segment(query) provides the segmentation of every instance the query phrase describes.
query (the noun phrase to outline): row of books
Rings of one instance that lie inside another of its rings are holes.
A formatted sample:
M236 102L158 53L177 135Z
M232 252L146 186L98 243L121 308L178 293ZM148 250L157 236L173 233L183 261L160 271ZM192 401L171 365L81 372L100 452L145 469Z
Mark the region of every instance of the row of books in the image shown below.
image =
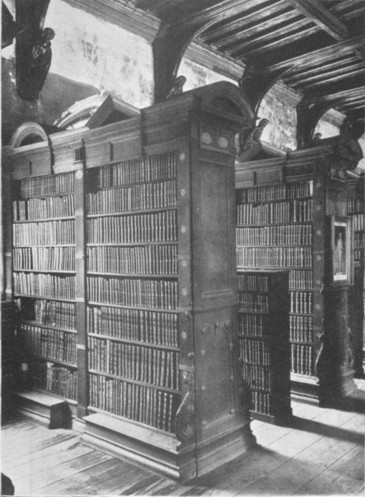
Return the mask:
M365 214L363 213L357 213L352 216L353 223L353 227L354 231L362 231L362 233L365 229Z
M90 404L94 407L145 424L168 432L172 432L174 427L173 422L175 416L177 400L174 394L146 386L126 382L99 375L89 374L90 388Z
M264 324L265 316L261 315L238 313L238 330L239 334L252 337L263 337L265 329Z
M33 355L42 356L48 360L60 361L75 365L77 360L76 353L76 334L52 329L48 329L32 325L28 325L23 323L20 328L22 338L22 342L29 352Z
M177 241L177 214L175 210L169 211L163 211L156 213L127 216L112 216L97 218L92 218L87 220L87 239L88 243L129 243Z
M168 388L175 389L179 388L178 387L179 354L175 352L148 347L117 342L110 339L97 338L89 336L88 341L89 351L88 349L89 369L91 370L118 376L123 378L151 384Z
M289 290L309 290L313 288L313 270L291 270L289 273Z
M237 191L237 203L260 202L304 198L309 197L313 195L313 181L307 181L309 182L295 183L286 185L284 184L280 184L242 189Z
M51 195L57 195L69 193L74 191L74 172L54 175L35 177L27 178L20 181L20 197L24 199L25 198L34 196Z
M250 364L242 363L242 375L244 380L248 383L250 387L265 390L271 390L271 372L269 367L265 367L254 364Z
M22 320L33 321L41 324L46 325L74 330L76 329L76 306L74 303L55 301L57 300L36 299L20 298L15 300L15 302L22 314Z
M253 390L251 393L251 408L252 410L263 414L270 415L271 413L271 394L269 393Z
M239 338L240 356L240 360L244 363L248 363L261 365L266 366L270 365L270 344L266 341L255 340L245 339Z
M34 220L63 217L69 217L74 216L75 212L74 195L66 195L62 196L41 198L43 199L35 198L31 198L27 200L18 200L13 202L13 220L16 221Z
M238 227L236 230L236 241L237 245L251 246L282 245L289 245L303 246L312 244L312 224L292 224L290 225L269 226L257 227Z
M132 340L169 346L178 347L178 314L122 308L87 306L87 329L89 333L99 334L121 339Z
M53 298L57 298L71 300L75 299L75 276L58 276L46 274L24 273L16 273L13 274L14 280L14 290L15 294L25 295L36 298L38 297Z
M313 375L313 349L311 345L291 344L291 368L292 372L304 375Z
M156 280L150 279L141 279L93 277L88 277L87 284L88 297L90 302L110 304L135 307L146 307L154 309L176 309L178 304L177 281L166 280L160 279Z
M311 314L313 311L313 296L312 292L296 291L289 292L290 298L290 313L307 314Z
M354 235L354 249L356 250L360 250L364 248L364 232L355 232Z
M77 401L78 374L76 370L61 366L58 366L48 361L36 361L29 364L30 381L33 386L39 388L49 391L68 399Z
M13 248L13 262L14 270L28 270L51 271L75 271L75 247L62 247L56 246L48 247L44 247L34 246L36 247L18 248Z
M254 312L267 313L269 309L269 303L268 296L264 295L248 293L238 293L239 311L246 312Z
M176 156L175 152L169 152L167 153L134 159L111 165L100 168L98 176L98 188L107 188L113 186L130 184L172 178L176 177Z
M313 218L313 199L307 200L293 200L275 203L257 204L237 204L237 225L252 225L276 223L276 224L283 223L310 222Z
M127 212L139 210L161 209L172 207L176 207L176 180L168 180L155 183L146 183L128 187L122 187L115 189L101 190L95 193L88 193L86 196L86 208L88 214L98 214Z
M241 291L268 292L268 280L267 276L252 275L238 272L237 276L238 290Z
M75 224L73 220L55 220L55 221L27 223L13 224L13 242L14 246L31 245L46 245L69 244L75 244Z
M294 341L305 342L312 342L313 336L313 316L306 316L290 315L289 318L290 336L290 340Z
M364 213L365 206L364 199L362 198L355 198L353 199L348 199L347 202L347 211L348 215L350 215L358 213Z
M240 268L265 268L269 267L294 268L312 268L312 251L311 247L247 247L237 246L236 250L237 256L237 266Z
M178 270L177 263L177 245L144 245L146 246L128 247L115 247L107 246L87 247L88 266L88 270L92 272L101 272L146 275L176 275Z

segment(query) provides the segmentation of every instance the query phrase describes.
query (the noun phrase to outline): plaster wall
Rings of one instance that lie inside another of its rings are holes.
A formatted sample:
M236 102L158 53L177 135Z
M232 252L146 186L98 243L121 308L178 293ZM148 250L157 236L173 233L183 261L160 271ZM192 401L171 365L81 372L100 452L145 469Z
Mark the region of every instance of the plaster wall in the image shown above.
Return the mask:
M261 103L258 112L258 119L265 118L269 120L269 124L265 127L261 137L261 140L266 142L281 150L293 150L297 149L296 127L297 127L297 117L296 106L302 98L280 82L272 87L267 93Z

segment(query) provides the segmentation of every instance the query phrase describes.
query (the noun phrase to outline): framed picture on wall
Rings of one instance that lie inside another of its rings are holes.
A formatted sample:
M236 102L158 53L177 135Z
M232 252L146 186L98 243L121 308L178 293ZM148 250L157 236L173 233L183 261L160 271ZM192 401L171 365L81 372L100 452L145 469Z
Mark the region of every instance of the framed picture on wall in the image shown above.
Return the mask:
M331 235L331 268L332 282L339 284L352 284L352 239L351 220L350 218L335 216L331 216L331 223L330 227Z

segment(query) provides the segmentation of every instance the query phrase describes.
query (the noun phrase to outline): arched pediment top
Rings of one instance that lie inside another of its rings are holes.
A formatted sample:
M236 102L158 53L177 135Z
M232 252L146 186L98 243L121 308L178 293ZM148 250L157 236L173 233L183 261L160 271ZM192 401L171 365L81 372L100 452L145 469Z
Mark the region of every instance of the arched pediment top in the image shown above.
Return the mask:
M25 122L18 127L12 135L9 143L9 147L14 148L18 148L23 146L41 142L48 142L48 136L43 127L37 123L33 122Z
M199 96L202 100L202 104L217 109L217 111L227 112L238 116L250 121L255 119L255 115L250 104L239 89L239 87L227 81L221 81L189 91Z

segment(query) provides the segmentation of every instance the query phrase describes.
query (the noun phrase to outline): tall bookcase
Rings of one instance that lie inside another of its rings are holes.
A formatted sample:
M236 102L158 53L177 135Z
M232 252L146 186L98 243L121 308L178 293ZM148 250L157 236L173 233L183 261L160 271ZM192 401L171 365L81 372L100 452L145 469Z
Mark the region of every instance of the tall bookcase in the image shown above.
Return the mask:
M347 215L347 200L348 178L346 171L350 164L352 169L359 158L342 158L336 140L331 140L318 147L289 153L285 158L265 159L236 165L237 243L237 265L239 269L289 269L291 366L291 387L294 392L313 400L319 400L322 405L342 404L355 389L352 366L349 360L351 344L349 340L350 318L348 303L349 292L352 287L351 268L350 263L346 281L335 282L332 276L333 250L331 220L337 217L345 219Z
M290 404L290 355L289 332L289 306L288 271L263 271L238 271L238 298L239 302L238 321L240 356L243 377L250 387L251 391L251 413L253 417L269 422L281 424L290 423L292 414Z
M350 297L351 327L352 335L354 370L356 376L360 378L364 378L363 359L365 352L364 348L365 340L365 314L364 271L365 230L365 206L364 177L360 179L355 179L349 182L347 205L347 214L352 219L353 241L354 277L354 282Z
M93 130L84 129L50 135L48 143L38 143L4 151L6 172L14 194L13 245L5 262L7 269L7 296L13 296L22 314L21 332L23 344L28 348L34 385L66 397L85 426L83 440L128 456L176 478L187 479L200 475L240 455L255 442L249 426L248 395L240 378L238 355L234 204L234 135L240 127L251 124L249 110L235 85L220 83L190 92L142 111L141 116ZM58 389L63 380L52 383L57 367L73 376L77 384L71 392ZM33 205L44 205L45 213L22 219ZM47 211L48 205L71 204L71 210ZM53 186L64 180L70 185L59 190Z
M52 392L73 401L77 399L76 323L75 294L75 218L74 172L64 174L25 178L13 183L13 276L15 304L20 312L21 320L17 323L18 337L22 352L22 362L28 365L30 385Z

